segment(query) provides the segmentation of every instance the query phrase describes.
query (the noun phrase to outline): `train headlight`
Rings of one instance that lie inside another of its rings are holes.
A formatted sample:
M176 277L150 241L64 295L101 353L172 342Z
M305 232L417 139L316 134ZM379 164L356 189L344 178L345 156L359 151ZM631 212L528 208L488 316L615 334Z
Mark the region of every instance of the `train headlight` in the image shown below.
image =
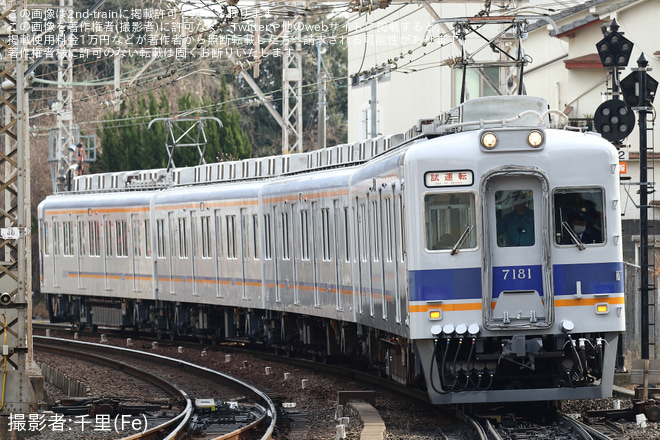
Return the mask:
M595 305L596 310L596 314L607 314L609 311L609 305L606 303L599 303Z
M442 316L441 310L430 310L429 313L429 319L432 320L439 320L443 317Z
M498 139L496 135L491 132L487 132L482 135L481 139L481 143L483 147L490 150L494 148L497 144L498 143Z
M537 130L533 130L528 133L527 140L528 143L531 147L536 148L542 145L544 140L543 134L541 131Z

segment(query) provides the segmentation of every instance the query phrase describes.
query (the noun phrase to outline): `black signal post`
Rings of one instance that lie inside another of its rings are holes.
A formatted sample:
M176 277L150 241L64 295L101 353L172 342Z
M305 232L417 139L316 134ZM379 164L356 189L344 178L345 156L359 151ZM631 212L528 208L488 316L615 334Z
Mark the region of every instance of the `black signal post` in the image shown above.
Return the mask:
M642 311L641 322L641 359L649 359L649 313L649 292L655 287L649 283L648 209L648 195L653 189L648 181L648 163L647 154L648 150L647 127L647 114L652 111L651 105L659 82L648 76L648 62L642 53L637 62L639 68L631 69L632 73L622 81L624 100L630 104L638 113L640 160L640 245L641 251L640 262L641 270L640 279L641 307Z
M631 133L634 128L634 116L627 103L620 102L619 95L619 69L627 66L632 52L633 43L625 37L618 31L619 27L614 19L609 27L610 32L605 34L603 39L596 44L597 50L603 66L612 69L612 99L604 102L598 107L594 115L594 127L603 137L619 147L621 141Z

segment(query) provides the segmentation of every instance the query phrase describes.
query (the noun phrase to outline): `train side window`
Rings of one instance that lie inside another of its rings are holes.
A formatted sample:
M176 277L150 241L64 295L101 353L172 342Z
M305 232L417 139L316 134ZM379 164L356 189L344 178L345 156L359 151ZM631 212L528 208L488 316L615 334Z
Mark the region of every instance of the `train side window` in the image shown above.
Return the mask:
M53 252L54 256L59 256L60 254L60 229L59 222L53 221Z
M282 214L282 260L290 260L290 241L289 237L290 233L288 212L283 211Z
M74 240L73 221L67 221L63 223L64 250L63 255L66 256L74 256Z
M78 224L78 249L81 256L86 254L87 247L86 243L87 243L86 233L87 231L85 221L79 219Z
M236 259L235 228L235 216L231 216L226 216L227 240L227 259Z
M555 243L559 245L567 245L571 246L582 244L586 245L603 243L605 238L604 197L603 190L599 188L566 188L555 190L553 198L554 204L555 238Z
M301 260L309 260L309 221L308 223L309 215L308 210L300 210L301 230Z
M385 232L386 260L390 263L393 259L393 242L392 223L392 219L391 198L387 197L388 198L384 198L383 215Z
M220 260L222 257L222 251L223 245L222 236L222 215L220 210L215 210L215 239L217 255L217 259Z
M131 216L133 247L133 253L134 257L142 257L141 238L141 230L138 217L135 213Z
M400 232L400 253L401 263L405 262L406 251L407 247L405 229L406 229L405 218L404 204L402 195L400 193L397 197L398 201L397 206L398 215Z
M157 234L157 258L165 258L165 251L166 247L165 238L165 219L156 219L157 226L156 230Z
M268 260L272 260L272 233L271 214L264 214L264 259Z
M522 189L520 190L504 190L495 192L495 201L497 232L497 243L499 247L533 246L535 242L534 219L534 206L533 193L531 189Z
M45 256L49 256L50 254L50 241L51 237L49 224L46 220L43 223L43 252Z
M358 241L360 246L360 250L359 254L362 262L367 262L367 240L366 221L367 223L366 204L361 202L359 206L358 225Z
M152 254L151 245L151 239L150 220L146 219L144 221L145 249L145 257L147 258L151 258L151 252Z
M120 220L115 222L116 227L117 249L117 257L128 257L128 250L127 239L128 235L127 230L127 220Z
M210 221L210 216L203 216L200 218L201 226L201 236L202 258L207 259L211 258L211 244Z
M331 253L330 248L331 244L330 235L330 227L329 208L324 208L321 210L322 224L322 241L323 261L331 261Z
M93 220L88 222L89 228L89 256L100 256L101 252L100 251L100 235L99 231L100 227L100 223Z
M477 248L476 219L476 205L474 193L440 193L438 194L426 194L424 201L426 250L451 250L458 244L462 250Z
M345 262L350 262L350 238L349 233L350 235L349 224L349 208L344 206L344 222L345 256Z
M113 256L113 247L112 220L105 220L104 228L105 244L105 254L107 258Z
M255 260L259 260L259 247L260 249L259 240L259 222L258 215L254 214L252 217L252 229L253 233L252 236L252 240L254 251L253 255Z
M178 218L179 252L179 258L183 259L188 258L188 245L187 222L185 217Z
M373 231L373 262L380 262L380 245L382 237L382 230L380 220L378 199L372 200L372 224L370 230Z

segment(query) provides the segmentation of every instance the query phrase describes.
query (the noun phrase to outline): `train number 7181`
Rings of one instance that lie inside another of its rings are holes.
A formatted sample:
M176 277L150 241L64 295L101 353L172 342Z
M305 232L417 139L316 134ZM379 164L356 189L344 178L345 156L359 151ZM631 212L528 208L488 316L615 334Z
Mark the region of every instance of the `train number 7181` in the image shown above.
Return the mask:
M505 280L510 279L515 280L528 279L532 279L531 268L518 268L516 269L502 269L503 275L504 273L503 279Z

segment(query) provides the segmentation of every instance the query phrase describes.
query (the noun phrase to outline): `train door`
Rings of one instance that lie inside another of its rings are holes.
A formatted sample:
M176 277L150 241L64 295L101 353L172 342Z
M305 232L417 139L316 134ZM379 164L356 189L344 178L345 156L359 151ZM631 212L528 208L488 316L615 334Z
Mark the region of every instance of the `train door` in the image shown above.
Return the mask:
M334 276L333 281L335 282L336 310L342 310L341 297L341 290L340 281L341 277L340 273L341 269L340 262L341 256L340 245L345 242L340 239L340 218L342 214L341 208L338 200L333 200L333 209L332 232L329 236L332 237L332 243L329 243L329 247L328 251L330 252L330 249L334 249Z
M356 218L355 226L356 230L356 252L358 283L358 288L357 309L359 314L363 314L364 300L369 280L369 275L365 264L367 261L367 249L366 212L366 203L356 198L355 214Z
M104 286L106 290L110 289L109 282L109 269L108 265L109 263L108 259L112 257L113 251L112 223L108 215L103 215L104 245L103 259L104 275Z
M320 302L319 293L320 287L318 283L319 278L319 263L317 253L317 238L319 235L317 231L318 228L316 223L318 217L317 212L318 206L318 202L311 202L311 237L307 238L308 242L311 242L311 260L313 276L313 303L314 307L320 307Z
M394 224L393 220L394 214L391 194L386 193L381 195L382 230L382 262L384 299L383 304L383 315L384 319L389 319L389 313L388 309L390 304L393 304L397 297L396 293L398 289L396 258L395 257L395 248Z
M77 231L78 239L77 260L78 282L78 288L82 289L85 287L83 282L82 269L84 265L83 261L86 255L87 250L86 229L85 227L86 223L82 216L77 216Z
M241 263L241 290L242 300L250 300L247 294L246 279L246 264L250 257L249 252L249 227L247 209L244 208L240 210L240 229L241 247L240 245L241 255L239 256Z
M553 315L552 274L549 259L550 238L548 233L549 214L547 182L543 176L532 171L494 171L483 180L482 190L484 195L482 203L483 227L487 238L484 242L483 308L485 316L484 324L489 329L532 328L544 328L552 325Z
M53 217L52 220L53 249L52 255L53 283L53 287L59 287L57 273L58 262L59 263L58 259L60 255L60 237L59 222L57 217Z
M275 231L275 258L279 261L276 263L277 279L276 302L284 302L291 303L291 298L295 289L293 283L295 279L294 270L294 266L292 258L292 245L291 240L292 234L291 227L292 219L291 215L292 209L289 204L280 204L278 209L274 211L277 219ZM285 295L285 300L282 299Z
M132 271L133 287L133 291L137 291L137 281L138 275L137 268L138 262L141 258L142 254L141 241L141 231L138 216L137 214L131 214L131 218L132 256Z
M387 319L387 304L385 288L383 260L383 229L381 205L381 192L379 189L378 195L372 198L370 202L371 208L371 224L370 226L372 242L371 246L372 254L371 262L372 270L372 279L371 310L372 315L375 315L376 299L380 299L381 311L381 318Z
M196 296L200 294L199 293L197 283L197 263L198 253L197 238L201 236L197 229L197 224L198 220L196 214L191 211L189 219L190 225L189 231L190 233L189 237L190 257L190 268L192 287L192 294Z
M224 266L222 262L223 249L222 232L222 217L221 210L215 210L214 214L215 246L216 251L215 258L216 286L216 298L223 298L222 282L224 273L223 270Z
M169 267L169 280L170 294L175 294L173 268L174 270L174 259L176 246L175 239L175 221L173 212L168 212L168 233L167 235L169 243L169 253L168 257Z

